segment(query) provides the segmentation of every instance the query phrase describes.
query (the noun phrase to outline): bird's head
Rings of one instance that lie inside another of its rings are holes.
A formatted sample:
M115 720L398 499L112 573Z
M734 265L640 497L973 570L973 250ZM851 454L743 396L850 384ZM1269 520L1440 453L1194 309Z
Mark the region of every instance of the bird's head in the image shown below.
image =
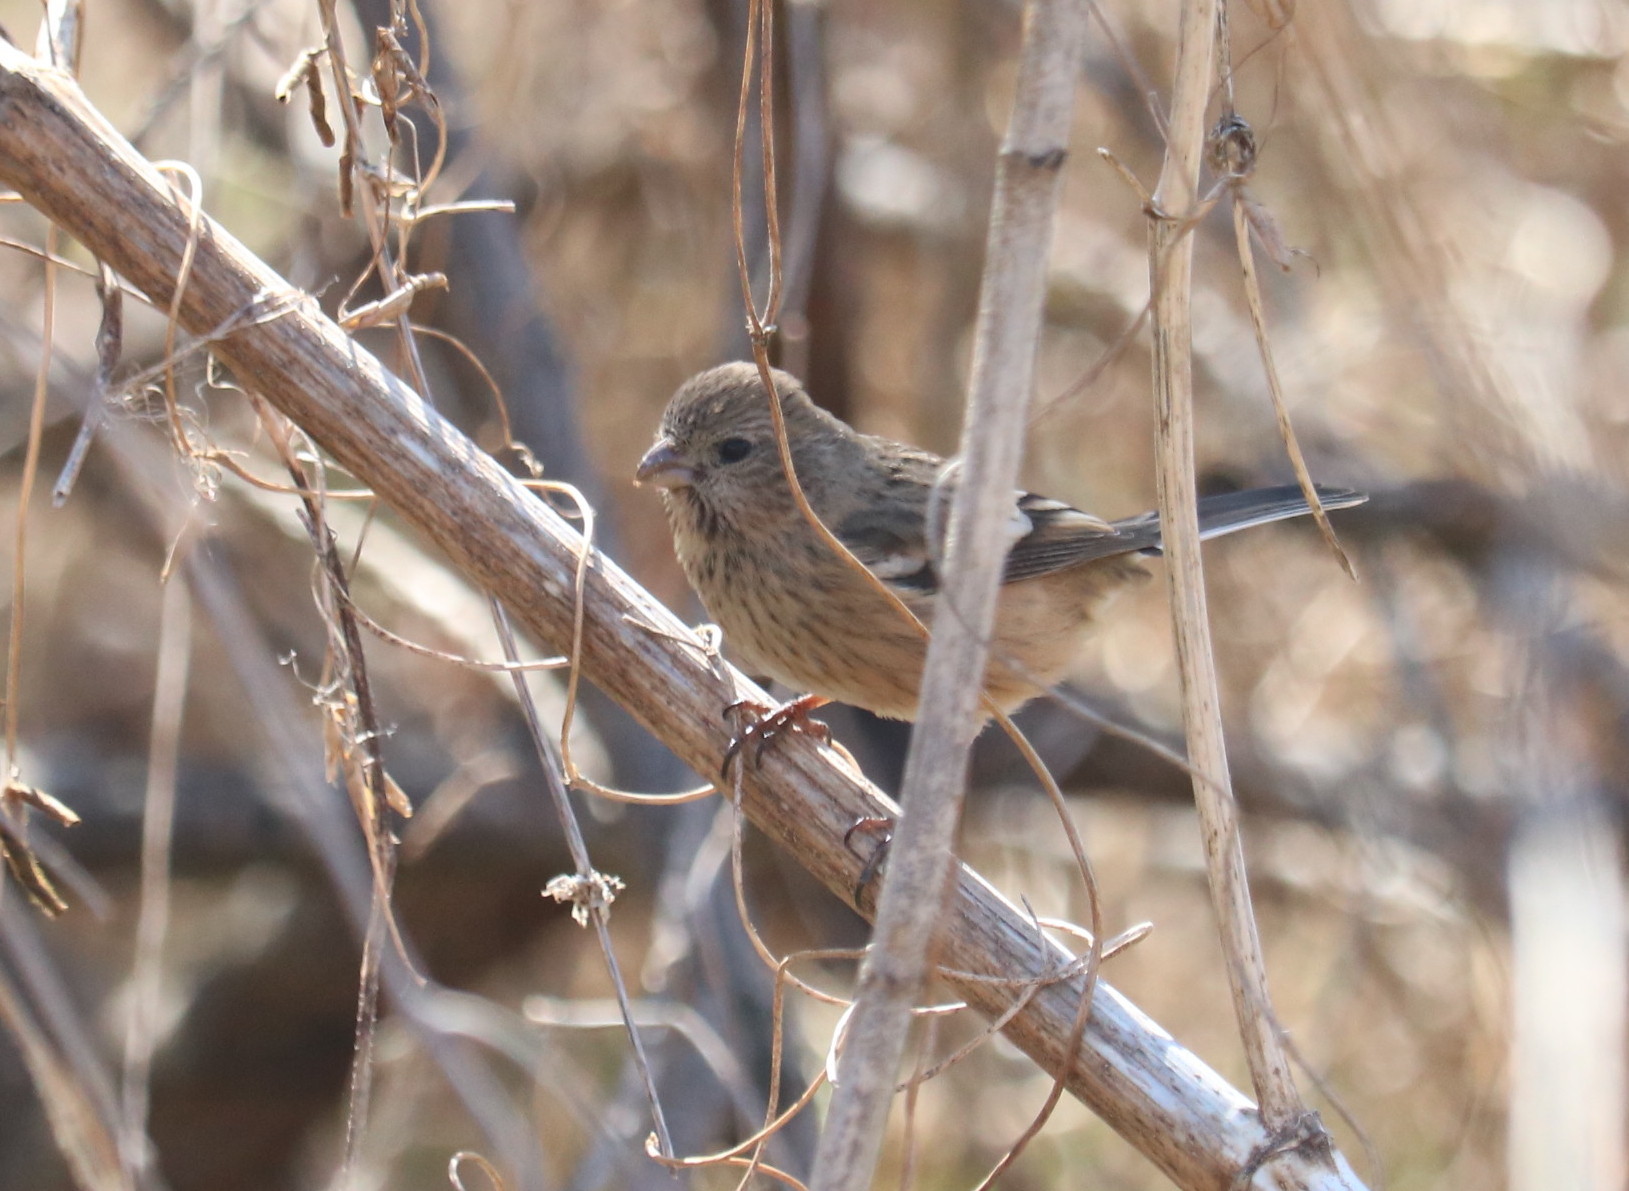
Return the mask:
M739 529L770 527L795 508L782 470L767 393L754 364L739 361L710 369L690 379L674 394L663 415L658 437L637 467L636 482L662 488L671 509L691 511L704 525L722 522ZM795 376L776 370L773 375L786 423L788 439L801 485L811 494L822 482L821 461L854 437L848 427L813 404Z

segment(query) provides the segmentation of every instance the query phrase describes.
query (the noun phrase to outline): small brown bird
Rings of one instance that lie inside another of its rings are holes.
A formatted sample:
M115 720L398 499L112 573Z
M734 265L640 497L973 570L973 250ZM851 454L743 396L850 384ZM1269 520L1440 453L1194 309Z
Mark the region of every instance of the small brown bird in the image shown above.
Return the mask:
M914 719L927 643L920 634L805 521L783 474L766 392L753 363L730 363L698 374L679 388L664 412L658 438L637 468L637 482L660 486L683 571L747 669L820 697L806 705L837 699L891 718ZM1138 556L1160 553L1157 513L1110 523L1049 498L1021 492L1017 495L985 689L996 706L1009 711L1058 682L1075 660L1096 612L1116 589L1148 575ZM814 404L794 376L775 371L796 475L813 509L850 551L930 628L938 586L938 544L929 542L929 507L945 461L934 454L884 438L862 434ZM1229 494L1200 501L1201 537L1210 537L1311 511L1294 486ZM1355 491L1319 488L1325 508L1344 508L1367 499Z

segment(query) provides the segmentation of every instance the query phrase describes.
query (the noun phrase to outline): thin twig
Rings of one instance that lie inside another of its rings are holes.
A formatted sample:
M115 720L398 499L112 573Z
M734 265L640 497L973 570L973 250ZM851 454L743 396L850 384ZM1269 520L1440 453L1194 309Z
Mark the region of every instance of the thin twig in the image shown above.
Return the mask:
M51 916L67 909L26 837L29 806L39 802L39 793L21 782L18 760L18 744L28 519L39 464L45 406L48 396L56 310L56 265L58 229L53 222L46 231L41 339L15 523L12 592L4 691L5 770L0 778L0 858L35 906ZM54 5L49 12L47 25L52 37L65 36L79 26L71 16L72 6Z
M89 450L98 425L106 413L105 407L111 388L113 374L122 352L123 336L123 290L116 275L104 264L98 263L97 291L102 307L102 316L96 339L98 365L90 399L74 442L53 489L53 507L60 508L66 502Z
M46 228L46 257L43 274L40 359L36 374L15 523L12 591L4 700L5 772L0 779L8 783L17 776L17 751L25 593L25 566L28 516L39 460L45 405L49 392L49 376L53 345L56 302L56 265L58 229L54 223Z
M121 1163L111 1121L102 1119L95 1097L81 1084L70 1064L58 1052L4 969L0 966L0 1025L16 1045L22 1064L37 1090L47 1123L70 1172L80 1186L113 1191L134 1191L136 1185Z
M159 1017L164 945L169 925L171 876L170 861L182 714L187 689L191 647L191 599L186 583L177 577L165 586L162 604L142 829L140 891L121 1087L121 1149L128 1170L149 1172L153 1157L147 1149L150 1066L159 1037Z
M1323 538L1348 576L1355 580L1357 575L1352 562L1339 541L1322 505L1288 412L1268 333L1250 233L1250 212L1253 201L1244 187L1244 180L1254 163L1254 138L1248 127L1235 116L1219 125L1230 135L1245 136L1250 147L1245 161L1230 155L1225 159L1234 165L1228 183L1232 201L1235 240L1247 304L1278 429L1295 476Z
M1306 1113L1277 1033L1249 891L1220 722L1218 689L1200 560L1195 470L1190 306L1193 238L1185 232L1199 199L1198 182L1204 144L1204 120L1213 62L1217 0L1183 0L1168 150L1151 214L1151 281L1153 293L1154 382L1158 436L1157 467L1162 525L1190 762L1207 780L1194 782L1213 897L1221 924L1230 988L1264 1122L1275 1135L1296 1127Z
M512 675L521 708L542 765L544 779L572 857L576 878L586 890L604 889L594 869L564 781L564 764L552 736L544 731L524 673L516 670ZM609 900L599 895L578 903L590 923L594 926L647 1096L661 1153L671 1158L675 1153L645 1048L609 934ZM490 604L504 654L512 662L519 662L518 646L503 607L494 598Z
M334 760L340 767L367 845L374 880L359 972L354 1046L350 1071L343 1177L350 1179L359 1168L371 1101L381 964L388 937L407 966L407 950L390 904L396 865L396 844L387 820L392 805L404 816L411 811L385 770L380 727L374 705L360 633L349 594L349 580L325 514L325 469L319 464L308 472L283 423L258 397L250 400L301 496L305 526L319 564L315 578L316 602L330 636L326 666L334 672L345 693L330 714L335 737Z

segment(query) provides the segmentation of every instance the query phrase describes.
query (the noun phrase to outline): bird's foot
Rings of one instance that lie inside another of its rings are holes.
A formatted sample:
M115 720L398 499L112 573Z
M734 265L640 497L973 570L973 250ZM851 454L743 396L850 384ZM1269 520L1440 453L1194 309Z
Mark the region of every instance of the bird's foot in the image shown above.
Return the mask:
M748 720L738 733L733 737L724 754L720 770L721 777L727 778L731 766L748 744L752 745L751 761L754 766L758 764L765 746L778 735L790 731L805 732L826 745L831 742L830 728L822 722L811 718L811 712L831 702L828 698L813 694L806 694L772 707L750 700L742 700L729 704L725 709L726 715L739 711L748 713Z
M864 835L876 837L876 841L858 876L854 890L854 900L857 905L867 888L875 881L889 852L894 824L892 819L875 816L866 816L856 820L845 833L844 844L850 851L859 854L854 845L855 836Z

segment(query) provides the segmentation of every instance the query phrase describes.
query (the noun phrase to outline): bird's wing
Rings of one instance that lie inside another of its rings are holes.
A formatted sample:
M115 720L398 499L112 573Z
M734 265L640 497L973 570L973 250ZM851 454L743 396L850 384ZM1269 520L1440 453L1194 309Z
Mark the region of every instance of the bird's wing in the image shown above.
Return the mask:
M923 519L898 508L876 507L855 512L835 528L837 535L861 563L880 579L904 595L930 595L938 590L938 578L923 535Z
M837 535L865 566L904 595L926 596L938 591L939 581L934 561L941 551L928 545L928 505L944 461L928 453L891 444L884 456L884 477L879 491L866 493L834 527ZM1010 549L1002 581L1030 579L1093 559L1128 552L1151 544L1120 532L1113 525L1056 500L1026 492L1017 493L1009 528ZM948 492L941 494L941 518L948 519ZM936 536L945 532L942 525L934 526Z
M1025 492L1017 501L1017 514L1028 521L1028 529L1013 543L1004 574L1004 582L1011 582L1038 577L1088 561L1129 552L1138 548L1136 540L1099 518L1056 500Z
M937 546L930 550L927 538L927 505L943 461L922 451L892 456L884 494L871 493L836 527L838 535L871 571L904 595L929 596L939 589L934 560L943 553ZM1003 576L1005 584L1035 578L1085 563L1132 553L1159 554L1162 549L1160 518L1156 511L1110 523L1059 501L1031 493L1018 493L1010 526L1011 544ZM1304 515L1311 512L1298 487L1291 485L1206 497L1199 502L1200 538L1207 539L1268 522ZM1367 501L1363 493L1320 485L1317 489L1323 507L1335 511ZM942 497L942 518L948 518L948 501Z
M833 525L834 531L854 555L879 578L905 596L936 593L938 581L927 539L928 505L942 461L930 453L880 439L872 439L881 466L871 483L845 494L850 510Z

